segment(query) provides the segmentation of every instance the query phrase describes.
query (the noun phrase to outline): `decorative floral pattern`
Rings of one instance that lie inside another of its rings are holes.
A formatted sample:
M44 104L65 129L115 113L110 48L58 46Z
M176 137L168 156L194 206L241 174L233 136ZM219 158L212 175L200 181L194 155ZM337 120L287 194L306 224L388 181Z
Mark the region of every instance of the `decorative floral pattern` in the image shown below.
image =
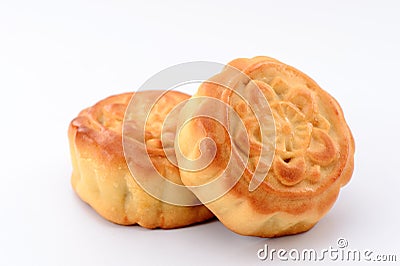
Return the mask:
M293 186L307 180L313 183L318 182L321 176L321 167L326 167L333 163L338 156L337 144L330 136L330 122L319 111L318 104L314 91L307 87L307 83L295 82L292 81L293 77L280 76L279 70L269 74L270 70L261 63L245 71L264 94L270 105L275 122L276 130L276 147L275 156L270 173L267 178L275 178L282 184L286 186ZM274 64L272 61L265 64Z

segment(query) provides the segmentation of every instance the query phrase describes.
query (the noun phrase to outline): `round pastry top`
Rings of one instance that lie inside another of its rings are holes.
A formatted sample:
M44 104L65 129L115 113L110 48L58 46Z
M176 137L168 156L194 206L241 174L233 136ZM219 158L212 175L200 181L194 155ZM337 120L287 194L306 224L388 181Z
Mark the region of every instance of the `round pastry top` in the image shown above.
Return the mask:
M271 166L264 180L258 190L267 190L273 193L302 196L318 193L326 190L333 183L338 180L343 186L348 181L352 173L353 165L354 141L345 120L341 109L335 99L322 89L310 78L298 70L294 68L269 57L257 57L250 59L242 58L234 60L220 73L209 81L224 80L233 80L228 82L233 87L229 88L215 83L206 82L201 85L195 97L205 96L219 99L231 106L241 119L246 128L249 142L249 159L243 176L246 183L250 183L260 159L260 155L262 148L262 136L258 121L251 104L243 100L243 95L252 91L257 86L269 104L265 109L265 114L272 113L275 126L275 134L269 134L275 138L274 155ZM222 133L226 137L227 132L212 130L206 136L215 140L218 149L224 150L233 148L226 144L219 144L217 140L222 137L217 135ZM217 122L199 118L199 122L193 124L194 128L217 127ZM232 66L248 76L247 80L234 81L238 76L232 73ZM238 147L243 146L242 139L234 135L233 143ZM217 157L229 152L217 152Z
M122 146L122 137L123 125L125 113L133 95L142 100L138 103L145 105L147 99L151 99L154 94L160 95L160 91L140 91L142 92L120 94L108 97L98 102L93 106L83 110L79 114L70 124L70 130L76 129L76 141L82 140L82 142L96 143L103 151L103 157L110 159L119 159L125 161ZM174 106L186 99L190 97L186 94L174 91L169 91L164 93L152 107L151 111L148 116L144 134L141 132L142 139L136 139L140 142L146 142L146 146L149 152L154 152L158 154L162 151L161 138L162 125L165 118ZM143 119L144 112L136 112L130 115L132 119ZM136 110L141 110L140 105Z

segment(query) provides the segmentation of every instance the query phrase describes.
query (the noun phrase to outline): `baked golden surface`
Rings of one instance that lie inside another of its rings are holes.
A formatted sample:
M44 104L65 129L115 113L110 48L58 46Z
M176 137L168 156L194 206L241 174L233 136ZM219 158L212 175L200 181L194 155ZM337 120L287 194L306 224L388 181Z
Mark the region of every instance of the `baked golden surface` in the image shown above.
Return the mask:
M245 170L238 182L230 191L216 200L207 202L206 198L207 191L192 190L198 197L217 217L227 227L240 234L269 237L300 233L308 230L320 220L333 205L341 188L349 181L353 171L354 141L338 102L305 74L294 68L271 58L262 56L249 59L243 58L234 60L220 73L209 80L232 85L231 89L216 83L204 82L193 97L209 97L219 99L234 109L246 128L249 144L249 159L245 166ZM212 138L217 149L215 158L207 167L199 171L187 171L181 168L181 179L186 186L198 186L209 182L223 173L232 154L232 146L228 138L233 137L233 143L238 147L243 146L242 140L236 135L231 136L217 121L204 117L198 117L185 124L178 136L178 145L185 157L194 160L200 156L200 142L205 138ZM270 108L265 107L265 114L271 111L275 125L275 147L273 160L264 180L256 190L249 192L249 185L260 159L260 154L262 149L261 132L254 113L250 106L241 98L241 94L249 93L256 83L269 104ZM237 74L231 67L238 69L248 76L252 81L236 82ZM239 165L241 161L237 160L233 165ZM226 118L231 115L226 110ZM194 113L200 110L190 110Z
M190 207L177 206L162 202L147 194L136 182L130 173L124 157L122 142L122 125L125 111L133 94L126 93L109 97L82 111L70 124L68 132L73 168L71 182L74 189L81 199L89 204L102 216L112 222L125 225L136 224L149 228L176 228L207 220L214 215L203 205ZM155 168L167 179L181 184L178 168L168 161L160 146L161 125L165 117L174 106L190 96L177 92L167 92L155 106L150 115L145 132L145 137L147 144L147 151ZM146 94L153 92L139 92L143 98ZM136 156L145 156L143 153Z

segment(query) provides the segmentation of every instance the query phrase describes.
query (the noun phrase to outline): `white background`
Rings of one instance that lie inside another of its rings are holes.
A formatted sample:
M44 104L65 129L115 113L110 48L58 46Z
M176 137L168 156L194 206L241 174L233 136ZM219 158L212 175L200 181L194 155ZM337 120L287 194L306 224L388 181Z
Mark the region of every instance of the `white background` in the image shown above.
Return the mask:
M186 1L144 1L140 4L125 0L109 1L2 1L0 5L0 125L0 163L0 265L225 265L284 265L278 261L258 261L256 252L266 244L271 248L314 248L318 250L336 246L336 239L345 237L352 249L371 249L377 254L397 254L400 261L400 208L399 131L400 9L396 1L242 1L201 1L191 4ZM339 101L356 139L356 166L352 180L342 191L333 209L310 231L300 235L271 239L239 236L224 228L218 221L176 230L149 230L134 226L122 227L105 221L75 195L70 185L71 168L66 130L70 121L82 109L109 95L136 89L156 72L175 64L197 60L207 60L225 63L237 57L251 57L256 55L268 55L294 66L308 74Z

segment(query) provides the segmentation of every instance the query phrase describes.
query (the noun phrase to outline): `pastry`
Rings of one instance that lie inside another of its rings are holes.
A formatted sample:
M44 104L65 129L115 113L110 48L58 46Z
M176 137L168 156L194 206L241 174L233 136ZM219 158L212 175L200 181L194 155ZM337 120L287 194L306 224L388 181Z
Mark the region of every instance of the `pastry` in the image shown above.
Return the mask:
M334 98L318 86L316 82L300 71L273 58L261 56L249 59L242 58L231 61L223 71L202 84L192 99L199 102L191 104L189 101L182 110L177 135L176 151L179 166L184 165L180 170L182 180L225 226L238 234L265 237L274 237L299 233L309 230L327 213L334 203L341 187L349 181L353 172L354 141L340 106ZM270 124L260 129L260 119L269 117L274 126L272 131ZM200 168L196 163L200 157L213 158L208 164L203 162ZM217 180L220 184L214 188L206 186ZM259 172L263 173L262 178L255 178L255 185L253 179ZM234 113L242 122L233 121ZM244 133L236 128L243 124ZM222 102L226 107L219 106L215 100ZM189 170L187 160L193 161ZM215 114L210 114L211 110L215 110ZM247 160L243 155L247 153Z
M124 225L138 224L147 228L177 228L204 221L213 217L212 213L205 207L201 205L195 206L177 206L160 201L147 193L137 183L129 171L124 155L122 141L122 125L125 111L133 94L127 93L109 97L82 111L70 124L68 132L73 167L73 171L71 180L73 188L81 199L86 202L102 216L112 222ZM151 158L155 168L168 180L181 184L178 168L169 162L162 151L160 144L161 123L170 110L178 103L187 99L188 95L177 92L167 92L155 106L149 119L145 134L146 138L147 153ZM145 99L159 92L155 91L137 92L136 94ZM139 161L144 154L135 154Z

